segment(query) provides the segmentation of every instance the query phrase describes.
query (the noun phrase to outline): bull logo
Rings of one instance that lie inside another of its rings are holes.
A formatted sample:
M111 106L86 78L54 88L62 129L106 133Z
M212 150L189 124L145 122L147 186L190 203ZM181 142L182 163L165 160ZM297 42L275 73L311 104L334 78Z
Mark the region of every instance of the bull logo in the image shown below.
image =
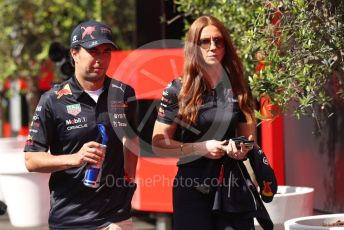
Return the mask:
M263 181L264 187L262 193L262 195L269 197L274 195L273 194L270 186L272 183L273 182L269 182Z
M26 144L29 145L33 145L33 139L31 135L28 135L27 137Z
M82 27L80 28L84 30L84 32L82 34L82 38L83 40L85 36L88 35L92 38L90 39L94 39L94 36L91 34L96 31L96 26L89 26L87 27Z
M59 99L63 96L72 95L72 94L69 84L67 84L63 87L64 88L56 92L57 98L58 99Z

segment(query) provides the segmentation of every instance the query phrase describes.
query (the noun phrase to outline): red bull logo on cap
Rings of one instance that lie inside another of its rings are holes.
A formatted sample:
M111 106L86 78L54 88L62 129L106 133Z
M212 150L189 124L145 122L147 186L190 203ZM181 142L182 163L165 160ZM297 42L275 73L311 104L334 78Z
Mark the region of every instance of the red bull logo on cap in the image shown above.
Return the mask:
M69 84L67 84L63 87L64 88L60 90L56 92L55 92L57 96L57 99L59 99L63 96L72 95L72 92L70 88Z
M80 28L84 30L84 32L82 34L82 38L83 40L85 36L88 35L92 38L90 39L94 39L94 35L93 37L92 33L95 32L96 28L96 26L89 26L87 27L82 27Z

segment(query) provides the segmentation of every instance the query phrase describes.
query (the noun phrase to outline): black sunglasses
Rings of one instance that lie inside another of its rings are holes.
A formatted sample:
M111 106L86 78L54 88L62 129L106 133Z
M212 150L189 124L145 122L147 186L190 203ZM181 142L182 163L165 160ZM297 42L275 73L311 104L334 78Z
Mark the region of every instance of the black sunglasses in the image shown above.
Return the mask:
M211 45L211 41L213 41L216 47L219 48L223 48L224 46L224 41L222 37L214 37L212 38L206 38L200 39L199 43L198 45L202 48L207 50L209 49Z

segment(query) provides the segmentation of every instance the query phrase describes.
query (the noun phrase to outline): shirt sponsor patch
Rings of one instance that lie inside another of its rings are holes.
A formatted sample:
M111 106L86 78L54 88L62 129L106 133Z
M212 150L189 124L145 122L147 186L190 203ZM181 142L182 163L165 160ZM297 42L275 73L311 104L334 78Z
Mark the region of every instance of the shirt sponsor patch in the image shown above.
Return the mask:
M127 108L128 106L128 104L126 102L122 101L111 101L111 108Z
M73 125L81 123L87 122L87 117L78 117L80 118L68 119L66 121L66 125Z
M57 99L59 99L63 96L70 95L72 95L72 92L70 88L69 84L67 84L63 87L64 88L54 93L57 95Z
M79 125L67 126L67 130L70 131L71 130L83 128L87 128L88 126L88 124L77 124Z
M39 128L40 126L40 122L36 121L32 121L30 125L31 126L35 128Z
M35 111L38 112L40 112L42 108L42 106L37 106Z
M162 95L161 102L168 103L169 101L169 99L163 96Z
M161 106L158 111L158 116L163 117L165 117L165 111Z
M26 144L30 146L33 145L33 140L31 135L28 135L27 137Z
M164 96L168 96L168 91L166 90L164 90L162 95Z
M127 123L125 122L113 121L113 127L127 127Z
M29 133L38 133L38 130L34 129L29 129Z
M116 113L113 115L114 119L126 119L126 114L124 113Z
M39 119L39 115L35 113L33 116L33 119L31 120L35 121Z
M88 127L87 121L87 117L76 117L78 118L69 119L65 120L67 128L66 128L68 131L76 129L84 128Z
M114 84L110 85L114 88L118 88L119 89L123 92L124 92L123 84L118 85Z
M68 105L66 106L67 112L67 113L72 115L74 116L78 115L81 111L81 107L80 104L71 104L73 105Z

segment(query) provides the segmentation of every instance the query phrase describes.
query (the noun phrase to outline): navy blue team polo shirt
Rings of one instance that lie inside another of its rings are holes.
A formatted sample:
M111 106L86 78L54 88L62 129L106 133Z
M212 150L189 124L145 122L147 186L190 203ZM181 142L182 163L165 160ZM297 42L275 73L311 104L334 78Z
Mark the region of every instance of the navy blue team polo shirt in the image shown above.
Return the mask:
M91 141L102 142L97 126L100 122L105 125L108 138L106 154L104 161L100 189L86 187L83 183L86 165L52 173L50 178L49 185L51 196L51 207L49 219L49 225L51 229L94 229L98 227L105 226L111 222L117 222L130 218L131 200L135 188L126 185L123 179L124 173L123 145L121 141L122 135L126 135L130 138L134 137L136 128L136 105L135 92L131 87L113 79L106 77L103 90L97 103L82 89L74 76L68 80L56 86L42 96L36 110L30 127L28 139L24 151L28 152L49 152L53 155L72 154L78 152L85 143Z

